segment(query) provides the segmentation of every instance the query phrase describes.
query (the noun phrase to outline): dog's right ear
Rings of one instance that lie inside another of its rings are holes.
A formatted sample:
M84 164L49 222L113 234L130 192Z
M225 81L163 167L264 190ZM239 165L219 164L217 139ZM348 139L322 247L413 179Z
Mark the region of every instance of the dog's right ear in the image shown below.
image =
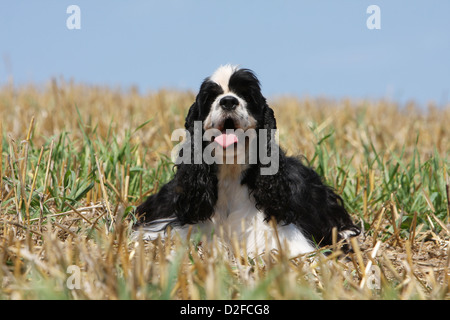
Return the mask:
M197 102L194 102L192 106L190 108L186 117L185 122L185 129L192 133L194 129L194 121L198 119L199 117L199 110Z
M173 212L177 218L179 225L194 224L208 219L214 214L214 207L218 197L217 184L216 165L209 165L203 162L203 158L201 156L201 163L196 163L195 158L198 151L195 147L195 130L202 130L202 126L194 126L194 121L200 121L201 116L200 111L201 97L198 96L195 103L191 106L185 120L185 128L190 134L190 151L191 157L188 163L181 163L177 165L177 171L174 178ZM200 151L204 150L202 145ZM184 156L181 153L180 157ZM203 132L196 132L201 134Z

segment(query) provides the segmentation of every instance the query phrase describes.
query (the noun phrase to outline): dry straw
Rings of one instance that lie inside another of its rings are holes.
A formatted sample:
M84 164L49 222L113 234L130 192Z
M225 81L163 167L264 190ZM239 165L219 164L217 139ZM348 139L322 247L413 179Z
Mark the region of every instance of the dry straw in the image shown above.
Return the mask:
M335 233L332 246L290 260L284 253L284 243L278 243L279 251L265 251L259 258L247 255L245 245L235 238L227 249L219 240L221 231L207 237L190 232L192 241L176 237L149 242L129 240L130 230L134 220L133 209L146 195L156 192L174 173L167 159L174 144L170 139L172 130L183 127L185 115L194 98L194 93L164 90L142 94L137 89L119 90L104 87L86 86L54 80L49 87L41 89L31 86L16 88L9 86L0 89L1 200L0 213L0 298L13 299L59 298L72 299L449 299L449 215L450 209L448 167L450 139L450 106L438 107L431 104L425 109L409 103L401 107L389 101L339 100L281 97L269 101L275 112L280 132L280 143L290 155L303 155L342 196L355 221L362 227L365 235L351 241L353 252L344 255ZM79 269L79 288L72 288L72 282L70 265ZM370 286L373 267L377 267L378 286Z

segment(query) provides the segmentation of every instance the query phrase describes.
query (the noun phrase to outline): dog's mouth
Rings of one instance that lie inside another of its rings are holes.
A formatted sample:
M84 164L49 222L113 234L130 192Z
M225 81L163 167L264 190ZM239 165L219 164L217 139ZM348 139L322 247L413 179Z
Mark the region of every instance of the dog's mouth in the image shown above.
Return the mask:
M235 124L235 122L232 118L228 118L220 125L219 126L219 130L223 133L215 138L214 141L218 143L220 145L225 149L231 145L237 144L238 142L238 138L236 134L234 132L237 128Z
M231 118L227 118L223 123L223 124L219 126L219 130L223 133L226 133L226 130L235 130L237 129L235 123L235 121Z

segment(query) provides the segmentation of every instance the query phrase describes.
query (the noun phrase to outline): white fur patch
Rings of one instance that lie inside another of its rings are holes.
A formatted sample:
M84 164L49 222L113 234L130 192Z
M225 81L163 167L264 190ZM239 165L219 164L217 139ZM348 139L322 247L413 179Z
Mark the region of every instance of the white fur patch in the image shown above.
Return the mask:
M139 230L134 231L131 235L131 240L136 241L137 241L140 235L142 234L143 241L144 240L156 240L159 236L164 237L165 235L165 229L168 224L177 219L174 217L172 218L168 218L158 219L151 222L150 224L142 226Z
M228 86L229 80L232 74L239 69L239 67L234 65L229 64L225 64L227 65L220 66L213 74L210 78L210 80L220 85L226 94L229 90Z
M353 230L344 230L340 232L339 233L340 237L343 239L350 239L352 237L356 236L357 234L358 233Z

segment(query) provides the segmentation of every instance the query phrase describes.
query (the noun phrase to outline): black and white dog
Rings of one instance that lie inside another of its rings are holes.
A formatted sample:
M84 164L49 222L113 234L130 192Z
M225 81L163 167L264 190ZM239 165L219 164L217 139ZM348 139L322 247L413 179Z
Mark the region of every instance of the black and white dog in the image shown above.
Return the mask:
M251 70L225 65L216 70L212 76L204 80L194 103L190 108L185 123L187 148L178 153L179 157L192 161L178 162L175 177L136 209L139 219L133 230L142 234L145 239L154 239L159 235L164 236L168 226L185 237L190 225L194 226L193 233L199 231L208 236L214 233L226 244L234 237L244 242L249 253L258 254L267 249L278 249L279 243L286 245L285 251L292 257L313 251L318 247L331 244L333 227L337 229L338 240L356 236L361 232L352 222L339 195L323 183L321 177L313 170L294 157L287 157L276 142L276 121L272 110L261 93L259 81ZM219 161L193 160L197 153L213 147L215 159L228 159L222 163ZM236 161L238 154L227 155L229 150L236 151L239 144L244 148L244 161ZM200 132L201 137L207 130L215 130L211 137L195 141L194 136ZM232 130L254 131L256 136L239 137ZM262 160L262 154L270 154L275 164ZM251 161L251 146L256 146L255 155ZM276 222L276 230L269 224L270 219ZM272 166L275 170L262 171Z

